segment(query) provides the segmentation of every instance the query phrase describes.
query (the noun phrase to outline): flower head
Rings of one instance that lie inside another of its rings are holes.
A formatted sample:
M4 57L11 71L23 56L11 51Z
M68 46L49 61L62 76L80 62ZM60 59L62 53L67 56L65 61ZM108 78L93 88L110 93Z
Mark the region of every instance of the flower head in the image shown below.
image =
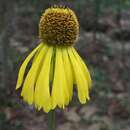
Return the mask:
M79 30L79 26L78 21L75 14L71 9L63 7L54 6L46 10L43 14L40 20L39 29L40 38L44 41L42 42L44 42L48 44L57 45L70 45L74 44L78 36Z
M51 7L45 11L41 18L39 26L40 36L42 41L27 57L21 66L18 77L16 88L17 89L23 85L21 95L26 102L30 104L34 104L38 110L42 109L47 112L58 107L63 109L69 104L72 99L73 93L73 85L76 84L77 88L78 97L79 101L83 104L89 99L89 91L91 84L91 78L88 70L86 66L72 45L74 44L77 38L79 30L78 22L76 17L73 11L68 8L60 7ZM26 68L30 61L31 62L31 66L25 77Z

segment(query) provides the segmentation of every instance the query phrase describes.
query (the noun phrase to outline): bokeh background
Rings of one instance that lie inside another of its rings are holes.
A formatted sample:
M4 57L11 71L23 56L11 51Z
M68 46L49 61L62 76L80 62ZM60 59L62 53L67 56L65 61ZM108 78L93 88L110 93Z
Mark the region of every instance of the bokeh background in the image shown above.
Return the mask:
M75 47L81 56L87 64L92 76L93 82L93 86L91 90L91 100L85 105L80 105L76 98L75 98L68 108L63 111L57 110L57 130L130 130L130 1L128 0L58 0L0 0L0 130L47 130L47 115L43 111L38 112L31 106L29 106L19 98L19 92L14 91L19 67L22 62L29 52L37 45L39 40L38 35L38 25L40 16L45 9L55 4L61 5L65 5L76 11L80 24L80 37Z

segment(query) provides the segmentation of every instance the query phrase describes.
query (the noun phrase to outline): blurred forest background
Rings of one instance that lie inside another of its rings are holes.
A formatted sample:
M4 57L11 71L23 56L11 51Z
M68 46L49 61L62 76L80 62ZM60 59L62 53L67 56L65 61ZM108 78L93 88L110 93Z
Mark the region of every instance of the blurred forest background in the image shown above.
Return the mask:
M91 99L87 105L80 105L76 98L65 111L57 110L57 130L130 130L130 0L0 0L0 130L47 130L47 115L42 112L38 112L34 110L33 106L29 106L22 101L19 97L19 93L15 92L15 86L19 67L22 62L29 52L35 47L39 40L38 35L38 25L41 13L47 8L54 4L65 5L73 9L78 16L80 24L80 35L79 40L75 47L81 56L88 65L93 79L93 86L91 92Z

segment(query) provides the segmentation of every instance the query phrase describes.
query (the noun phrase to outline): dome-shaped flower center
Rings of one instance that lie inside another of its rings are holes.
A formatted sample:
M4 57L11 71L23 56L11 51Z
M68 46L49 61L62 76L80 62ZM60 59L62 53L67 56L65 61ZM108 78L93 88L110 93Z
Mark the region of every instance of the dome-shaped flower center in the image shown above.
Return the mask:
M78 21L75 14L74 13L71 9L62 7L52 7L48 9L43 14L40 20L39 29L39 33L40 37L43 41L44 42L48 44L55 45L66 45L66 46L74 44L78 36L79 30L79 26Z

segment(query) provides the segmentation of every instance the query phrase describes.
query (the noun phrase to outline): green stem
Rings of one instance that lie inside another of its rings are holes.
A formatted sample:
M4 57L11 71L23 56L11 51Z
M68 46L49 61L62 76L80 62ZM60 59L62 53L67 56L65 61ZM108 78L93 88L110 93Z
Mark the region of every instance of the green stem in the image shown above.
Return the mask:
M48 117L49 115L48 119L49 117L48 122L48 127L49 129L47 130L55 130L55 122L56 124L55 117L55 110L52 110L50 111ZM52 63L52 73L53 71L52 76L52 83L53 85L54 74L55 60L56 55L55 57L56 52L56 48L54 46L53 50Z
M47 130L55 130L55 110L51 110L49 113L48 125L50 125L48 127L50 128Z

